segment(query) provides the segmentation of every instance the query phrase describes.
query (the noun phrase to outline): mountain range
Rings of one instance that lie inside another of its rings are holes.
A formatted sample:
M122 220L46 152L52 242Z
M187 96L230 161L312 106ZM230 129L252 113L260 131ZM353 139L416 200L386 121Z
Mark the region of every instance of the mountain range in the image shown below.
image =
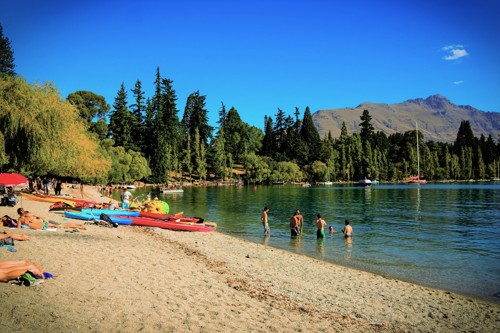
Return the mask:
M455 142L461 122L465 120L469 120L473 132L476 137L491 135L496 142L500 137L500 112L485 112L468 105L456 105L443 96L437 94L424 98L411 99L398 104L389 104L366 102L361 104L354 108L346 108L319 110L312 115L314 123L322 139L330 132L334 138L340 137L341 123L345 122L349 134L360 131L360 117L364 110L368 110L372 118L371 123L376 131L381 131L388 135L399 132L403 133L410 130L414 130L417 122L419 130L423 135L425 141Z

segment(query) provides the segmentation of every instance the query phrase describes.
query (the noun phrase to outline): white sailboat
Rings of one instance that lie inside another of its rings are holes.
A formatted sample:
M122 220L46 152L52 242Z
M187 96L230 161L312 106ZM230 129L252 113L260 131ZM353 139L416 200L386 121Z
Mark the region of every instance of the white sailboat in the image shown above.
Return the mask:
M427 182L428 181L424 179L420 179L420 170L419 165L420 167L419 154L419 148L418 129L418 123L416 123L416 137L417 145L416 143L417 151L417 175L413 176L410 176L406 181L407 183L412 184L426 184Z

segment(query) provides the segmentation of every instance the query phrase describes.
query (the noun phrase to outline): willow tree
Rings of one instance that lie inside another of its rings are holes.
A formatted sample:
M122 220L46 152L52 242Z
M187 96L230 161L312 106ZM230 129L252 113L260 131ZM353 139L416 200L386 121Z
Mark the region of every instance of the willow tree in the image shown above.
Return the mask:
M78 110L68 102L63 102L59 93L55 87L50 84L28 84L23 77L1 76L0 81L0 132L4 139L5 152L8 162L5 167L29 174L52 174L60 176L80 178L89 177L97 177L108 172L111 162L99 153L97 142L90 138L84 124L79 118Z

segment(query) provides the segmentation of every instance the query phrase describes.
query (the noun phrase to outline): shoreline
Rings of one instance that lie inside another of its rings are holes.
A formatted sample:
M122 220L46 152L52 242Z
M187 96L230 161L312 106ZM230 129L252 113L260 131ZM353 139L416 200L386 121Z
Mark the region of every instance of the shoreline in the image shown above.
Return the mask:
M135 332L180 331L208 332L215 331L291 332L318 331L351 332L492 332L500 329L500 306L486 301L395 279L289 252L285 250L255 243L218 232L206 233L183 233L166 230L124 226L110 228L88 225L86 230L74 233L65 231L3 230L30 235L30 241L14 243L18 252L2 251L2 260L29 259L40 263L44 269L57 277L34 287L21 287L1 284L0 289L5 299L3 325L9 332L31 332L43 327L47 331ZM47 212L50 204L23 199L23 207L47 219L64 222L63 215ZM85 186L85 199L101 201L108 200L93 187ZM1 207L2 214L14 216L19 204L14 208Z

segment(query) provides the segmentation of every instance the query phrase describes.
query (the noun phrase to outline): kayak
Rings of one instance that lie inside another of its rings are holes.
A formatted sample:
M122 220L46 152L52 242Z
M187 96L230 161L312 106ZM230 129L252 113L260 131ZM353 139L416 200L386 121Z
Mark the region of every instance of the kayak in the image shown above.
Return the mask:
M216 230L217 225L214 223L206 224L208 223L192 223L180 222L174 219L168 220L163 220L155 219L144 217L120 216L113 216L107 216L110 222L124 225L143 226L155 227L172 230L183 231L210 232Z
M84 205L84 204L91 205L104 205L103 203L91 201L83 199L80 199L62 196L55 196L40 194L36 194L24 193L23 191L22 196L34 201L48 202L52 203L63 202L68 204L74 207L76 203L77 204Z
M100 215L97 215L79 212L77 211L65 211L64 214L65 217L75 219L89 221L95 220L99 220L100 219Z
M156 219L168 219L166 220L174 219L183 222L201 223L205 220L203 218L193 217L186 217L182 216L182 213L173 215L169 214L161 214L149 212L141 211L139 215L141 217L146 217Z
M110 215L131 216L135 216L135 217L139 216L140 212L138 211L123 210L117 209L119 210L103 209L82 209L81 212L87 214L91 214L96 216L100 216L102 214Z

